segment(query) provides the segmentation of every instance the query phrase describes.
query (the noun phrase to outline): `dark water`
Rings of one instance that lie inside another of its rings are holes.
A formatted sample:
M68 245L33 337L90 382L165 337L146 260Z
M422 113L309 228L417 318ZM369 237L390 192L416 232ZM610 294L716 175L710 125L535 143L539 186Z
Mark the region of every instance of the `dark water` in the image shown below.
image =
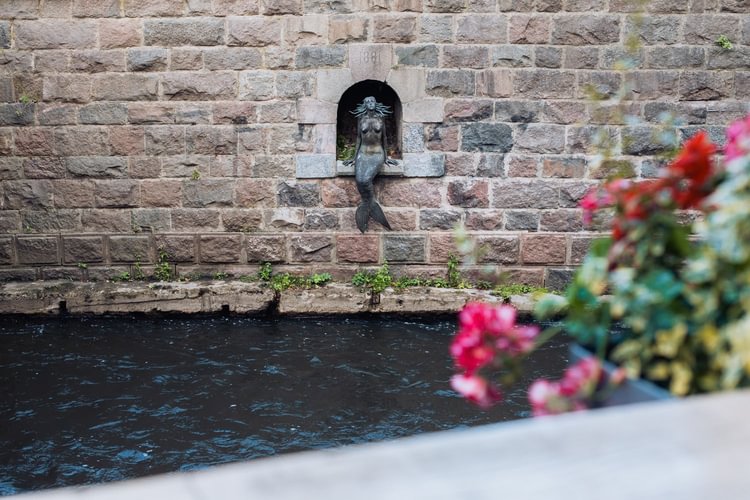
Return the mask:
M347 319L147 318L74 318L32 319L0 317L0 496L43 488L118 480L171 471L200 469L217 464L295 451L391 439L420 433L520 418L530 415L525 396L526 381L507 395L507 402L486 413L464 402L448 387L452 369L447 347L455 330L455 320ZM557 340L530 360L527 381L540 376L557 377L566 364L565 340Z

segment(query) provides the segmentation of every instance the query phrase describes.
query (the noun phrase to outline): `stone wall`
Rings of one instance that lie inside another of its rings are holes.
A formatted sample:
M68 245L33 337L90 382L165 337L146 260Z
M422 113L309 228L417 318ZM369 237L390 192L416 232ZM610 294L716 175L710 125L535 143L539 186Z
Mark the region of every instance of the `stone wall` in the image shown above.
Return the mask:
M750 85L750 0L653 0L644 19L635 71L617 71L633 23L630 0L3 0L0 7L0 280L105 278L139 263L147 270L163 253L179 272L252 272L261 260L308 272L327 270L341 277L387 260L399 272L441 274L452 248L452 227L460 221L486 248L482 259L515 281L559 286L582 257L594 233L584 228L577 202L591 185L608 175L608 169L595 169L590 136L597 125L607 125L618 158L632 161L632 177L654 176L656 162L651 137L664 110L681 118L683 137L703 128L719 141L728 122L749 111ZM358 197L352 178L335 174L336 104L346 88L367 79L387 81L402 101L404 176L379 179L376 192L394 229L386 232L373 222L367 235L358 234L353 220ZM642 121L624 124L612 109L587 100L590 85L606 95L615 92L626 77L635 88L627 109ZM727 51L715 43L722 34L735 46Z

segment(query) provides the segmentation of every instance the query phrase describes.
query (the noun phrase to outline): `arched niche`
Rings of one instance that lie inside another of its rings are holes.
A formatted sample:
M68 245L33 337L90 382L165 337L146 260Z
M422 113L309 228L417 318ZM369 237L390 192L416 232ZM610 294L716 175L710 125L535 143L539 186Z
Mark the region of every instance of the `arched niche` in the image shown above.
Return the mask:
M349 87L342 95L338 103L336 127L336 159L341 160L350 159L356 142L357 132L357 118L351 113L367 96L372 96L379 102L389 107L392 113L385 117L388 156L393 159L402 159L402 153L401 137L402 109L401 102L396 92L385 82L373 80L363 80Z

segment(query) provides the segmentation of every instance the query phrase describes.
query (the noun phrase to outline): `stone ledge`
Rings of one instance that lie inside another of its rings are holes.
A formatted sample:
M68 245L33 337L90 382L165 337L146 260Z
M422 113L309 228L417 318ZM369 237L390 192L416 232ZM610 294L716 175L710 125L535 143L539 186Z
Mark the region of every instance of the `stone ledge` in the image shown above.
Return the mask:
M368 290L342 283L333 283L316 289L288 289L277 295L270 289L260 284L234 281L170 282L130 282L124 283L102 282L37 281L25 283L9 283L0 285L0 314L44 315L65 313L79 315L143 313L165 314L230 313L240 314L323 315L372 313L383 314L456 314L467 302L478 301L498 303L503 300L485 291L470 289L443 289L427 287L416 287L399 290L391 288L373 296ZM510 301L522 314L530 314L536 301L529 295L511 296Z

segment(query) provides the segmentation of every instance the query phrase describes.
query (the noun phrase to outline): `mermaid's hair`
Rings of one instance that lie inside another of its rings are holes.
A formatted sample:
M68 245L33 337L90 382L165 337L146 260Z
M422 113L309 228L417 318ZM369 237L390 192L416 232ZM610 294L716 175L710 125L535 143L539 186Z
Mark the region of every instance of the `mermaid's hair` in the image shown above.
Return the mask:
M386 115L392 113L389 106L376 102L374 111L380 118ZM365 114L368 111L364 101L364 99L354 110L349 112L358 118Z

